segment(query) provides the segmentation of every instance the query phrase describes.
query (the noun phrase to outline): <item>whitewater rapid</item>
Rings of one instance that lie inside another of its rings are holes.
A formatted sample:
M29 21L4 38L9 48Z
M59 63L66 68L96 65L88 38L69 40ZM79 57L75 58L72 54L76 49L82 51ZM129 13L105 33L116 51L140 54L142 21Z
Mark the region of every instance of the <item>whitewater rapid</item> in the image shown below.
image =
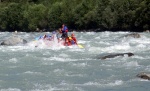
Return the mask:
M77 38L78 43L84 46L84 48L72 47L59 47L55 45L51 47L42 46L38 47L33 46L32 41L34 41L36 37L46 34L51 34L51 32L36 33L32 33L18 32L17 36L27 40L31 44L26 45L8 46L0 46L0 91L60 91L143 91L149 91L149 81L141 79L136 77L137 74L141 72L150 72L150 46L149 48L150 42L150 37L149 33L139 33L141 36L141 38L124 37L126 34L130 34L132 32L109 32L74 32ZM122 57L118 57L102 60L97 58L108 54L119 53L125 53L127 52L131 52L135 55L131 57L126 56ZM0 40L2 40L12 36L12 33L8 32L0 32Z

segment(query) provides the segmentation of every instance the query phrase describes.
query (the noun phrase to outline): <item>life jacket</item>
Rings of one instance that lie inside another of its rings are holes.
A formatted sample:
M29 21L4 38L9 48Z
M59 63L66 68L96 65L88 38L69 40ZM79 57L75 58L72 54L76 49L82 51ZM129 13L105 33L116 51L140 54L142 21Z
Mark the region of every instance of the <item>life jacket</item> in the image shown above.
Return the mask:
M62 33L64 33L68 32L68 30L67 26L64 26L62 29Z
M66 38L64 45L66 46L70 46L71 45L71 41L70 43L69 38Z
M73 37L69 37L69 42L70 40L71 44L75 44L75 41L71 38Z
M48 34L46 39L50 41L52 40L52 36L49 35Z

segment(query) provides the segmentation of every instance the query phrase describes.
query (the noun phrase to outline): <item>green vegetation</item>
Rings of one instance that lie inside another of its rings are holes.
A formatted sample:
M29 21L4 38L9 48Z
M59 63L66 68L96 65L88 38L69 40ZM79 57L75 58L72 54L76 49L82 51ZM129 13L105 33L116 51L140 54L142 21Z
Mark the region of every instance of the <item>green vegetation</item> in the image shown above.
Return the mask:
M15 30L27 32L31 32L36 31L37 28L43 30L41 29L45 29L48 31L52 31L59 28L64 23L71 29L83 30L88 29L86 30L93 29L101 29L98 31L109 30L120 30L124 31L129 30L141 31L150 29L150 0L0 0L0 30L3 31L15 31Z

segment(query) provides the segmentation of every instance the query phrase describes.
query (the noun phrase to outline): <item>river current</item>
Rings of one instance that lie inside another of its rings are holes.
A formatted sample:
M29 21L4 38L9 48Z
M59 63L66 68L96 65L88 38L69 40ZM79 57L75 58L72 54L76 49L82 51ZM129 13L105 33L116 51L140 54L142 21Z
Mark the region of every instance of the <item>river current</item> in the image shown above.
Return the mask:
M133 32L74 32L78 41L84 48L72 47L61 47L55 46L49 47L34 47L30 42L30 45L3 46L0 46L0 91L150 91L150 81L141 79L136 77L137 74L141 72L150 72L150 33L139 33L141 36L141 38L124 37L126 34L130 34ZM28 41L29 42L33 41L37 37L44 34L51 34L50 32L36 33L30 33L20 32L16 35ZM130 52L135 55L131 57L126 56L122 57L117 57L104 60L98 59L99 57L115 53L125 53ZM14 34L7 32L0 32L0 40L6 39Z

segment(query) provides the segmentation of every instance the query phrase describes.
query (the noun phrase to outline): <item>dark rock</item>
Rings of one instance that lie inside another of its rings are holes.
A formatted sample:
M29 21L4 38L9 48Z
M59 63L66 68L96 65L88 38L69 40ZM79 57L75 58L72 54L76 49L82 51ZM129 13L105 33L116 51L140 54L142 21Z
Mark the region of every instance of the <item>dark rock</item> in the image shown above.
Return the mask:
M26 40L18 37L12 36L14 37L11 37L7 39L2 41L0 45L5 45L10 46L20 44L26 44L28 42Z
M119 56L123 56L128 55L128 57L130 57L134 55L133 53L116 53L118 54L113 54L101 57L98 59L102 59L113 58Z
M127 37L140 38L141 37L140 34L136 33L131 33L133 34L128 34L124 36Z
M142 72L136 75L136 76L140 78L150 80L150 73Z

